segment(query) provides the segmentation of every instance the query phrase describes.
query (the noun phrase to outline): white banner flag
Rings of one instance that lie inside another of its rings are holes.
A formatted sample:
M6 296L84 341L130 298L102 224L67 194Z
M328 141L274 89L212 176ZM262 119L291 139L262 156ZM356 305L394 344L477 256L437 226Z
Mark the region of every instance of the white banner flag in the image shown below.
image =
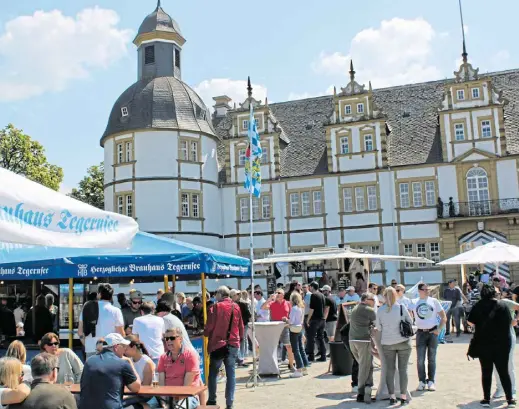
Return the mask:
M84 248L128 248L138 230L138 226L135 220L129 217L101 210L57 192L0 167L0 241L5 242L33 245Z

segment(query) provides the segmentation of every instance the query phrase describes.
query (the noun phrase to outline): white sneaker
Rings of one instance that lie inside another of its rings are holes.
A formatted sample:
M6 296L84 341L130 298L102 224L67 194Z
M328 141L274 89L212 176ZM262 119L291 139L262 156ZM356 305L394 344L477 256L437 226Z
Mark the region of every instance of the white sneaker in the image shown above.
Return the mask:
M296 371L290 374L290 378L298 378L303 377L303 372L299 370L296 370Z
M354 394L358 393L358 386L354 386L353 388L352 386L352 393L356 393Z
M497 399L502 398L505 396L504 391L501 389L497 389L493 396L492 397L493 399Z
M288 359L285 360L280 363L283 365L289 365L289 363Z
M426 384L423 382L419 382L419 384L417 388L417 391L424 391L426 387Z
M428 385L428 390L431 391L436 391L435 383L431 381L429 381L427 387Z

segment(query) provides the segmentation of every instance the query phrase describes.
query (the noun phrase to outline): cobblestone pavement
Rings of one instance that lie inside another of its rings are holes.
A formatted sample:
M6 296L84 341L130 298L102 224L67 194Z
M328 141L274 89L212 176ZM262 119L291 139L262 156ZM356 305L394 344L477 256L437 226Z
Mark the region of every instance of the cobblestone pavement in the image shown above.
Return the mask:
M245 387L250 372L246 369L237 369L237 387L235 399L235 409L247 409L251 408L268 409L272 408L289 409L309 408L322 409L344 409L401 407L398 405L389 407L389 401L375 402L370 405L356 403L351 391L349 376L337 377L327 373L329 363L314 363L309 371L309 377L290 379L286 366L282 366L281 379L269 378L265 380L265 384L253 390ZM437 358L437 392L415 392L417 386L416 355L414 349L409 366L409 388L412 392L413 400L405 407L409 409L417 408L424 409L456 408L463 409L480 408L479 402L482 398L479 361L468 361L465 354L468 346L469 336L464 335L452 344L440 345ZM224 384L218 383L218 402L224 409ZM492 408L506 408L506 402L502 399L492 403ZM375 385L378 385L380 370L375 370ZM516 367L519 368L519 359L516 353Z

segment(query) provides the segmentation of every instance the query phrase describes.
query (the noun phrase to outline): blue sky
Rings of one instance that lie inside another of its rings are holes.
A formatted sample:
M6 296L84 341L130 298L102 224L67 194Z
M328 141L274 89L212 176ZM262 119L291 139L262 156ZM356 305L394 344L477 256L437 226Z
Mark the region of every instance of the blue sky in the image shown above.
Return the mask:
M370 2L266 0L257 3L229 0L223 2L162 0L162 7L179 23L186 42L183 52L183 80L197 89L208 105L212 105L211 97L225 93L238 102L245 97L244 79L250 74L257 95L275 102L326 94L346 83L349 60L353 56L359 82L371 80L374 88L450 77L460 60L461 34L457 0L418 1L414 0L374 0ZM141 22L156 6L156 0L27 0L3 2L0 17L0 127L12 123L45 145L49 161L64 168L64 190L76 185L89 166L102 161L103 153L99 144L112 104L123 91L136 80L136 55L132 40ZM469 59L482 73L519 67L516 27L519 4L516 0L463 0Z

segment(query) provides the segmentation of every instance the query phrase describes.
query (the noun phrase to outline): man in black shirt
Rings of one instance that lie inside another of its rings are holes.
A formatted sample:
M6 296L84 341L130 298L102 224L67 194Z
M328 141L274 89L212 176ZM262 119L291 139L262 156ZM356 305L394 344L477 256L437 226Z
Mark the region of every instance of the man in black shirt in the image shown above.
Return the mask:
M337 307L336 303L334 299L331 295L331 290L330 286L326 285L322 288L322 292L325 297L325 328L328 342L333 342L334 338L337 321Z
M324 339L325 321L325 298L323 294L319 292L319 286L315 281L309 284L309 289L311 293L309 311L307 321L308 330L307 333L307 342L306 351L309 361L315 361L315 340L317 339L320 357L318 361L326 361L326 347Z

